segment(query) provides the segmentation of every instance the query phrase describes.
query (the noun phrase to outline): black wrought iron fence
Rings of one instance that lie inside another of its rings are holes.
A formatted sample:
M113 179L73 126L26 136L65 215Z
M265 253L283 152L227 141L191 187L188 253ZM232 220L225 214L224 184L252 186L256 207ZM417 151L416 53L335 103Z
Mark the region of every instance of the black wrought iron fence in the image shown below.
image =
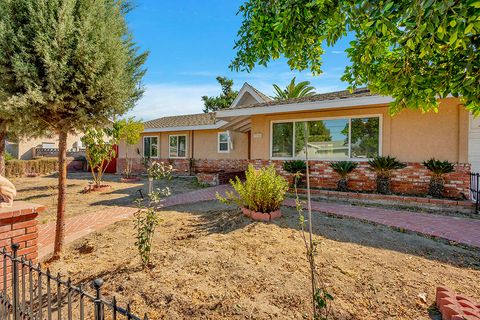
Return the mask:
M101 288L104 280L98 279L93 280L90 286L84 284L74 285L69 277L66 281L60 274L53 275L49 269L42 269L40 264L36 265L22 256L18 256L19 245L14 243L11 247L11 253L4 248L0 252L3 259L0 283L0 320L47 320L76 319L114 320L119 319L148 320L147 314L142 319L132 313L128 303L124 309L118 305L115 296L110 302L102 297Z
M470 195L471 199L475 202L475 209L477 213L480 213L480 173L471 173L470 176Z

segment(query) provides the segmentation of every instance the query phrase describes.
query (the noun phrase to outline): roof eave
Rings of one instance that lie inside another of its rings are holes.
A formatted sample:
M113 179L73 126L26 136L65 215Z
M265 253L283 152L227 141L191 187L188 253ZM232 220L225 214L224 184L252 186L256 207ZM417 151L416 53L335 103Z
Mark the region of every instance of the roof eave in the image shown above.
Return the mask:
M218 129L225 125L227 122L222 120L218 120L215 124L207 125L183 126L170 127L154 128L145 128L143 132L145 133L160 132L184 131L197 130L213 130Z
M216 114L217 119L239 116L244 116L268 114L281 113L300 111L313 111L325 109L332 109L354 107L371 105L386 104L395 100L391 97L374 95L376 96L369 96L339 99L320 101L313 101L298 103L282 104L265 106L231 109L218 110Z

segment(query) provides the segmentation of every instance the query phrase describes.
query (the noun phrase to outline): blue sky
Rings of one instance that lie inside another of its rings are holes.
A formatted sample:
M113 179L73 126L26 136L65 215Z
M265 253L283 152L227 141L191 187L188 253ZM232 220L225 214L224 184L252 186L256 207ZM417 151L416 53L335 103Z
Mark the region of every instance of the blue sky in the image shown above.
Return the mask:
M233 46L242 19L235 14L243 1L231 0L186 0L178 1L134 0L137 8L128 15L129 25L141 49L151 51L146 66L148 70L144 80L146 93L129 115L145 120L164 116L202 112L201 95L218 95L220 88L214 78L218 75L226 76L234 80L236 89L240 88L244 82L248 82L267 95L273 95L272 83L285 86L294 75L298 81L309 80L319 93L337 90L346 88L347 84L339 80L348 61L344 52L348 45L348 39L342 39L334 48L327 48L324 57L323 74L315 78L308 72L292 72L283 58L273 62L267 67L257 67L250 73L239 73L230 71L228 67L235 54Z

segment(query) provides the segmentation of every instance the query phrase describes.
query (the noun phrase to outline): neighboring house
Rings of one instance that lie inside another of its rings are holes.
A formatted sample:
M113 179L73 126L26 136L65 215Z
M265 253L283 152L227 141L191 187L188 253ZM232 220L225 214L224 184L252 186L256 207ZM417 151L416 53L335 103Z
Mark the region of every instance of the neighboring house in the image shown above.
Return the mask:
M28 138L21 139L17 142L8 141L6 145L6 151L10 153L15 159L29 160L35 157L44 156L56 156L58 153L58 136L54 135L46 136L35 138ZM67 141L67 149L70 156L74 156L77 154L82 154L84 149L82 145L81 138L84 134L69 134Z
M311 161L311 182L313 187L334 189L338 178L329 166L330 161L350 160L359 162L359 166L352 175L349 186L354 190L365 191L374 189L374 174L368 169L367 160L376 155L390 155L408 163L407 167L396 172L392 178L392 187L396 193L423 193L428 189L429 173L421 163L431 157L456 162L456 171L447 176L446 186L447 194L451 196L468 195L470 161L476 166L480 157L479 146L480 137L478 120L472 120L458 98L442 99L438 113L423 113L415 110L405 110L393 117L388 114L388 105L393 98L371 94L368 89L359 89L352 92L342 91L280 101L273 101L250 85L245 84L230 108L215 113L161 118L147 122L140 149L143 154L168 160L182 171L190 171L188 162L198 164L195 171L233 170L244 169L249 162L259 166L274 164L280 172L284 160L304 159L305 126L308 126L307 149ZM227 140L232 144L227 153L221 151L228 146ZM180 153L184 162L178 162ZM195 161L187 161L190 157Z

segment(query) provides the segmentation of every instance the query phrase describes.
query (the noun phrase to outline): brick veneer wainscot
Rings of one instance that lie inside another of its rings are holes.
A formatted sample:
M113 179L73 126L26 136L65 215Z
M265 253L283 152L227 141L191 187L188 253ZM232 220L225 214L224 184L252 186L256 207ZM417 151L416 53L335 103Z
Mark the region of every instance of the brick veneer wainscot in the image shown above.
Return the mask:
M12 207L0 208L0 247L4 247L11 252L11 243L19 243L18 256L25 256L26 259L30 259L34 262L37 262L38 256L38 247L37 243L38 239L38 226L37 217L39 213L45 210L44 206L21 201L14 201ZM3 274L3 262L0 266L0 274ZM11 269L10 263L8 263L8 271L12 270Z
M405 169L395 170L392 175L392 189L393 193L419 195L428 193L429 183L432 174L422 163L414 162L407 162ZM455 198L463 198L468 197L470 182L470 164L456 164L454 172L445 175L445 196ZM329 166L330 161L310 161L310 183L313 188L335 189L340 176ZM358 162L358 166L349 176L348 186L351 191L374 191L376 186L375 179L375 173L369 169L368 162ZM282 167L283 161L271 160L252 160L255 167L267 166L271 164L275 166L277 171L286 177L291 178L290 174L284 171Z
M408 162L405 169L395 170L392 175L392 189L394 193L404 194L419 195L426 194L428 190L431 173L421 162ZM195 159L194 164L195 172L237 171L246 169L250 162L257 168L274 164L277 171L291 180L291 175L282 169L283 161L279 160L217 160ZM455 165L455 171L445 175L445 196L455 198L468 198L470 182L469 171L470 173L470 164L465 163ZM311 186L315 188L336 189L339 175L333 171L329 165L330 161L310 161L310 167L311 173L310 178ZM358 162L358 166L349 176L349 181L348 186L351 191L374 191L376 186L375 179L375 173L369 169L369 165L366 161ZM189 174L189 159L159 159L159 161L172 164L177 171L177 174ZM122 172L125 167L125 159L117 159L117 172ZM145 172L138 159L133 166L135 172Z

